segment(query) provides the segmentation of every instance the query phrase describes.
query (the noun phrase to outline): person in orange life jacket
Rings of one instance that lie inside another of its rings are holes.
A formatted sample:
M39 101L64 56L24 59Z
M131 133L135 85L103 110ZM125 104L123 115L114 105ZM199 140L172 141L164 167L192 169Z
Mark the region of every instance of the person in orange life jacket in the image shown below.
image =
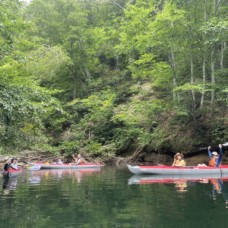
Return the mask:
M172 166L177 166L181 167L186 166L186 163L183 158L184 158L184 155L180 153L176 153L174 157L174 160Z
M208 147L208 155L210 159L209 164L210 167L218 167L221 163L223 153L222 152L222 144L219 144L219 154L215 151L211 152L211 146Z

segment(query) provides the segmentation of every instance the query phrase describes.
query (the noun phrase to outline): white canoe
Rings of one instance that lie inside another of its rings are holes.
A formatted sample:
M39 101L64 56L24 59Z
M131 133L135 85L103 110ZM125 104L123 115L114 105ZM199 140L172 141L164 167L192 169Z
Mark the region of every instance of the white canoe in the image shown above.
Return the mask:
M157 166L137 166L127 165L129 171L135 174L146 174L165 175L192 175L207 174L211 175L220 174L228 174L228 165L222 165L218 167L214 167L204 166L201 167L195 166L177 167L161 165Z
M33 165L27 168L32 171L36 171L41 169L41 166L39 165Z

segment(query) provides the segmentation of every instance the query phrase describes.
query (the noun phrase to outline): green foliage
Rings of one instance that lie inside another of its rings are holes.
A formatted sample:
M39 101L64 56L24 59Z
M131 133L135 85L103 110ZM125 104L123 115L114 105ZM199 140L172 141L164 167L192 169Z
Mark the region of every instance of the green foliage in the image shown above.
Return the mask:
M56 78L60 73L60 71L64 71L65 70L63 69L72 64L70 59L61 47L47 47L43 46L37 50L29 52L28 56L27 57L26 69L31 76L35 79L39 79L42 81L49 81L52 79Z
M33 88L28 88L14 85L8 86L1 85L1 91L0 96L1 104L1 145L7 150L11 150L15 147L15 150L22 149L31 148L34 144L38 143L39 145L43 143L47 143L47 138L43 135L44 127L42 121L45 115L48 113L52 106L53 109L58 108L51 105L56 105L56 101L55 103L49 94L49 93L34 86ZM21 140L22 137L25 140Z
M228 129L223 125L220 126L215 128L212 133L213 139L213 143L216 144L224 143L228 141Z
M183 1L141 0L131 1L123 0L106 2L71 0L34 0L27 6L16 0L2 0L0 4L0 109L0 150L5 151L35 148L57 152L64 150L67 155L80 150L93 156L115 156L127 151L133 151L137 148L145 148L149 151L187 148L191 150L193 146L197 146L212 139L216 142L226 140L227 133L221 126L227 123L228 92L227 83L228 69L227 60L228 56L227 47L227 3L222 0L215 10L215 1ZM184 131L187 137L182 137Z

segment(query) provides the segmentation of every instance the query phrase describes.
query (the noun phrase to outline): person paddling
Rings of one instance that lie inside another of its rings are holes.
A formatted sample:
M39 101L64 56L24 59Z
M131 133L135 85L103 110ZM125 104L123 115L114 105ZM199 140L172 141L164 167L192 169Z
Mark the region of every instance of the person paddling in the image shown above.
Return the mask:
M184 159L183 160L184 156L184 155L180 153L176 153L174 157L174 160L172 166L176 166L181 167L186 166L186 163Z
M3 170L6 171L7 171L10 165L10 159L8 159L4 165Z
M222 158L223 154L222 149L222 144L219 144L219 154L215 151L211 152L211 146L208 147L208 155L210 159L209 164L210 167L219 167L219 166L221 163Z
M56 163L57 164L62 165L63 163L63 161L59 158Z
M79 154L78 153L77 158L73 155L72 156L74 160L77 165L85 163L83 164L86 164L87 163L84 158L81 158L83 157Z

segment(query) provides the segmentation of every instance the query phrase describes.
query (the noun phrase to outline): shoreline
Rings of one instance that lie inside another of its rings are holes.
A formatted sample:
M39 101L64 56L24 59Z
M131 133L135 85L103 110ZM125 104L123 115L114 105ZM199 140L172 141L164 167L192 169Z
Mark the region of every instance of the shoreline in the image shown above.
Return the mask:
M166 165L172 165L173 159L171 156L152 153L153 154L148 154L133 160L130 159L130 157L116 157L106 158L100 159L102 158L95 159L86 155L85 158L88 162L97 163L102 163L108 166L115 166L119 168L124 167L128 164L137 165L157 165L161 164ZM18 165L23 166L27 165L32 162L47 162L52 163L56 161L60 158L65 163L71 163L72 161L71 156L62 156L64 155L58 156L58 155L46 152L26 152L15 155L0 155L0 167L3 167L7 160L17 156L18 161ZM186 165L188 166L192 166L204 163L207 164L209 160L208 155L204 153L189 157L187 156L185 157ZM224 164L228 164L228 157L225 153L222 160Z
M165 154L150 152L152 153L147 153L143 151L139 151L141 152L135 156L135 154L130 154L128 153L124 156L119 156L113 157L107 156L99 157L95 158L85 153L81 153L83 158L88 162L93 163L102 163L108 166L115 166L120 168L124 167L128 164L135 165L172 165L174 153ZM7 160L16 157L18 160L18 165L24 166L30 163L35 162L46 162L53 163L60 159L65 163L72 163L73 159L72 155L63 153L58 154L50 152L45 151L29 150L25 150L15 154L6 154L0 155L0 167L3 167ZM184 154L184 158L187 166L195 166L199 164L208 164L209 159L207 151L206 152L204 147L203 150L200 150L186 154ZM227 145L224 146L222 162L224 164L228 164L228 156Z

